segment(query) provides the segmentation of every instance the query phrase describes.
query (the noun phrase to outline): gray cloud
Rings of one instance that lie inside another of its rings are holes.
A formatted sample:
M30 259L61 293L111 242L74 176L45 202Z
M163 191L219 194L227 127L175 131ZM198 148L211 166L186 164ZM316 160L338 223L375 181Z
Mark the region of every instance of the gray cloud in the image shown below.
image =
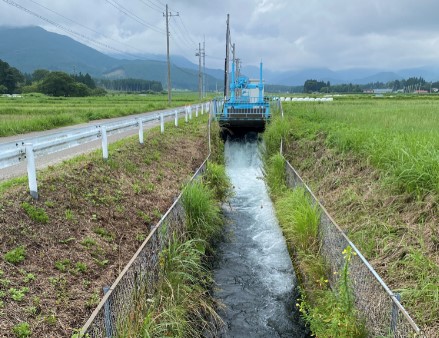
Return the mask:
M328 67L335 70L356 67L393 69L434 64L439 57L439 21L436 16L439 11L439 3L435 0L370 0L366 1L350 0L333 0L329 1L313 0L304 1L290 0L171 0L168 5L173 13L179 12L180 18L174 17L171 21L171 53L182 55L196 63L195 47L206 38L207 67L222 68L225 50L226 15L230 12L232 41L237 45L237 54L246 65L257 65L262 58L266 67L275 70ZM163 12L165 0L133 0L129 2L117 1L147 24L156 27L151 29L142 25L116 9L105 0L89 1L14 0L19 4L64 26L100 42L130 53L147 53L164 54L166 49ZM0 0L0 24L14 26L39 25L49 30L63 34L67 33ZM81 24L74 23L39 6L35 1ZM105 52L115 52L98 45L90 45ZM69 34L84 43L91 43ZM88 26L92 31L81 26Z

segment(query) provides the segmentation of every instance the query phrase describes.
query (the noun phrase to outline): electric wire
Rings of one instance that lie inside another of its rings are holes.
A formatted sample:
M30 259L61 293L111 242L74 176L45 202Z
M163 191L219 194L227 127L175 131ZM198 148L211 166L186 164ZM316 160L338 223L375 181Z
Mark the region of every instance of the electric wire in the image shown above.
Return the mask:
M165 34L165 31L157 27L147 23L142 19L124 7L114 0L104 0L122 13L129 17L140 24L157 32L161 34Z
M192 41L185 35L177 24L173 25L170 25L171 29L173 29L174 35L178 35L182 41L183 42L188 45L194 47L196 47L196 43L195 43ZM175 17L172 17L172 23L177 23Z
M149 8L161 13L163 12L163 9L161 7L154 3L150 1L140 0L138 0L146 6L149 7ZM155 6L157 7L154 7Z
M77 32L56 22L41 15L11 0L4 0L2 1L21 10L48 23L54 26L67 33L70 33L83 40L85 40L91 43L105 48L106 49L115 51L120 54L125 55L139 59L138 56L122 50L96 40L85 35ZM142 60L147 60L149 59L142 58Z
M69 18L37 2L33 0L27 0L63 18L75 24L92 32L104 38L112 41L119 44L123 45L139 52L143 52L143 51L137 48L120 41L118 41L99 32L76 21Z

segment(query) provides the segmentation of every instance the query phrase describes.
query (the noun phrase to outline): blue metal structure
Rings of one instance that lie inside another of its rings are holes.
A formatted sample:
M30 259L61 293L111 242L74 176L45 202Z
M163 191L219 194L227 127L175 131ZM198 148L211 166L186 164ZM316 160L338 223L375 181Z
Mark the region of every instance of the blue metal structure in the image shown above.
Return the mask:
M235 72L235 62L232 62L232 68L230 86L230 97L225 99L224 103L223 110L217 114L217 118L222 126L228 127L249 128L256 128L263 129L266 123L270 118L270 106L268 100L264 96L264 87L262 73L262 61L260 64L260 77L258 82L250 80L247 76L240 76L236 79Z

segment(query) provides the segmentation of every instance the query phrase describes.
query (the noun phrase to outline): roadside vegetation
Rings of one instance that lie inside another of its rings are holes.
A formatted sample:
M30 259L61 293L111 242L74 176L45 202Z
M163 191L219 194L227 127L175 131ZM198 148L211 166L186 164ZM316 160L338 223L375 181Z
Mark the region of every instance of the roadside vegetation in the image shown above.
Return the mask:
M128 314L129 319L120 326L118 337L195 337L216 336L223 323L217 312L219 305L210 293L214 283L209 266L214 250L214 243L220 239L222 231L223 221L220 210L217 192L230 185L223 166L210 162L206 173L203 178L187 185L183 191L182 202L186 216L186 222L183 229L179 229L171 235L168 245L160 252L160 270L155 292L145 301L146 297L140 297L132 313ZM218 172L223 173L218 181Z
M438 99L434 97L397 96L393 97L344 96L336 98L330 103L284 103L285 117L283 121L275 119L266 132L267 154L273 154L280 146L280 136L284 137L284 155L299 172L338 223L344 229L392 290L401 294L402 303L429 337L434 337L439 330L439 232L438 228L439 174L439 116L437 112ZM305 270L319 266L312 259L308 262L304 260ZM274 194L278 190L274 184Z
M29 196L26 180L0 183L0 331L3 337L69 337L73 330L81 327L99 302L103 294L102 287L112 283L154 226L207 155L206 127L207 115L186 123L181 119L178 129L168 124L165 134L161 135L157 127L145 133L145 143L142 147L134 137L109 145L110 158L104 162L99 151L73 159L38 173L40 199L36 201ZM193 256L196 261L201 259L202 247L208 242L208 238L195 238L183 245L182 238L177 237L170 244L169 255L176 256L176 263L180 254ZM191 278L204 276L204 267L195 271Z
M159 94L137 95L109 94L99 97L79 97L75 98L69 97L54 97L35 93L13 98L0 96L0 137L21 134L29 132L53 129L59 127L85 123L96 120L125 116L169 108L167 95ZM184 106L198 101L198 96L194 93L173 93L172 107Z

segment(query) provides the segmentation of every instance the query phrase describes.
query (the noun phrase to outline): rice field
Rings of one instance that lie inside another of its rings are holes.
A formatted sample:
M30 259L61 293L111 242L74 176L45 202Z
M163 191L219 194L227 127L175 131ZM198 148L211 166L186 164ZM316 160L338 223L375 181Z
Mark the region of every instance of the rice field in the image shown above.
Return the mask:
M349 96L345 98L337 99L330 103L289 103L284 106L293 115L312 123L316 131L324 132L327 136L326 140L327 144L341 152L351 151L363 157L368 159L369 163L383 171L383 176L402 191L422 195L430 193L439 194L439 97L425 97L415 98L410 96L402 97L371 97Z
M148 95L121 95L111 94L101 97L86 97L80 98L58 97L50 97L40 94L29 94L22 97L17 97L13 98L0 96L0 137L9 136L35 131L47 130L59 127L88 122L94 120L117 117L169 108L167 99L167 95L162 94ZM198 101L198 94L194 93L173 93L172 103L171 107L181 106Z

